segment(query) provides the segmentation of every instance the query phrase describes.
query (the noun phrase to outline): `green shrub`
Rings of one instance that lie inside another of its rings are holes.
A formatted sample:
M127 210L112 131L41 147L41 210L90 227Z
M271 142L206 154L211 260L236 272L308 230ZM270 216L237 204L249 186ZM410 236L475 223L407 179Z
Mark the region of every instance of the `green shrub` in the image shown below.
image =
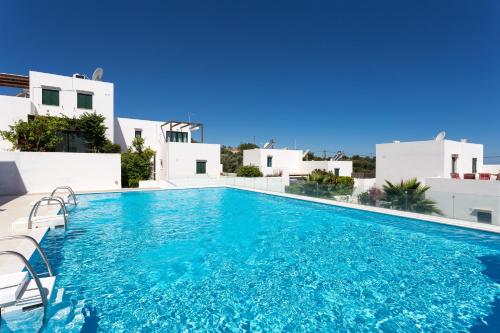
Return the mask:
M249 165L251 166L240 166L237 170L237 177L262 177L263 175L259 168L256 166Z
M387 208L402 210L421 213L432 213L442 215L441 211L437 206L435 201L425 198L425 194L431 187L423 185L415 178L404 181L402 179L400 183L392 183L386 180L386 184L382 186L386 196Z
M22 151L41 152L46 152L55 151L56 146L62 141L62 137L60 133L69 127L68 117L53 117L48 115L46 116L36 116L34 119L26 121L20 120L9 126L9 130L5 131L0 131L0 137L8 141L12 144L13 149Z
M105 118L103 115L98 114L94 112L93 113L85 112L76 120L76 126L79 131L83 132L85 139L87 149L91 152L97 153L101 151L104 146L109 141L106 137L106 132L107 128L104 124Z
M131 147L126 152L122 153L121 158L122 187L138 187L140 180L147 180L151 178L153 164L151 160L155 153L152 149L148 148L144 149L144 139L140 138L135 138Z
M13 148L23 151L55 151L57 146L63 139L62 133L66 131L72 132L83 135L87 151L95 153L106 152L120 152L120 149L115 146L106 138L106 132L107 128L104 123L105 117L94 112L95 113L84 113L78 118L69 118L63 115L57 117L48 115L44 116L36 116L26 121L20 120L9 126L9 130L5 131L0 131L0 137L8 141L12 144Z
M101 152L104 153L121 153L121 146L118 144L113 144L111 141L107 140L107 141L103 146L101 149Z
M354 179L351 177L341 176L337 176L330 171L317 169L312 171L308 178L309 181L301 182L294 184L292 184L286 188L286 192L289 193L326 198L330 198L341 195L352 195L354 187Z
M358 199L359 203L366 205L370 205L375 206L377 203L377 201L384 200L386 196L384 192L378 188L374 187L373 187L369 189L369 190L358 195Z

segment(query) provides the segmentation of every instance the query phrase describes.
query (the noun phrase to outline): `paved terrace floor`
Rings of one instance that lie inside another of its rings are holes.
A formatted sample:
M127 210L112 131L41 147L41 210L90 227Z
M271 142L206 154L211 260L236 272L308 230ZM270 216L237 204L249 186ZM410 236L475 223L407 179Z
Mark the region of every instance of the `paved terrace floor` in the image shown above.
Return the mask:
M32 208L31 203L41 198L44 195L36 194L19 196L0 196L0 237L19 234L29 235L39 242L41 241L47 230L46 228L38 228L23 232L13 232L11 227L13 222L19 218L28 216ZM0 242L0 251L7 251L7 250L19 252L27 258L30 258L35 249L32 243L26 240L9 240ZM0 259L0 274L18 271L24 267L19 260L13 257L9 257L5 256ZM39 215L54 214L57 209L55 206L44 206L39 209Z

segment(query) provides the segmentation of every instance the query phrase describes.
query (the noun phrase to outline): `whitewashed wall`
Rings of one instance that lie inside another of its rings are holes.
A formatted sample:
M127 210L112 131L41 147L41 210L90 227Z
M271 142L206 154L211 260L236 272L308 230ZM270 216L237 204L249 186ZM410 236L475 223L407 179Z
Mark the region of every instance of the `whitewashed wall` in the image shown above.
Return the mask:
M482 168L482 172L494 174L496 174L500 173L500 164L484 164Z
M255 148L257 149L243 150L243 164L247 166L251 165L259 167L264 176L276 174L281 171L286 171L290 174L298 174L300 171L300 167L302 159L302 150L272 149L265 149ZM267 167L267 157L272 155L272 167Z
M30 111L31 107L31 103L30 99L22 97L8 96L0 95L0 130L9 130L9 125L13 125L16 121L20 120L27 121L27 117ZM5 140L0 139L0 151L5 151L13 149L11 143Z
M477 210L488 210L492 211L492 223L500 226L500 181L492 180L488 181L484 180L470 180L456 179L430 178L425 181L427 185L431 187L427 193L426 197L432 200L436 201L438 207L443 211L445 215L454 218L472 221L477 221Z
M428 140L430 141L423 141L377 144L376 147L376 171L377 185L380 186L384 184L386 180L397 182L402 179L406 180L415 177L424 183L426 178L440 177L443 178L450 178L451 168L451 160L452 154L458 154L457 166L457 170L460 174L472 172L472 157L477 158L477 167L479 172L482 168L483 164L483 145L446 140L440 141Z
M141 130L142 132L141 137L144 139L145 147L149 147L154 150L157 151L160 144L165 142L160 126L163 122L117 117L115 120L114 143L120 144L122 151L126 151L128 147L130 147L135 137L135 130Z
M119 154L60 153L48 152L0 152L0 195L14 195L27 193L50 192L54 187L66 185L71 187L76 191L117 189L121 188L121 163Z
M113 132L114 126L114 87L113 83L75 78L71 76L64 76L33 71L29 71L30 83L30 95L33 105L32 113L42 115L49 114L56 116L63 114L69 117L77 117L86 112L95 112L105 117L105 124L108 128L106 134L109 140L113 140L114 136ZM42 88L50 88L59 90L59 106L42 105ZM93 95L93 106L92 110L82 109L77 108L77 92L89 93Z
M333 172L335 168L339 168L339 176L351 176L352 172L352 161L303 161L303 150L273 149L268 149L254 148L256 149L245 150L243 153L243 164L258 166L264 175L265 176L276 174L281 171L291 175L305 175L310 173L316 169L320 169ZM267 157L272 155L272 167L267 167Z
M351 176L353 168L352 161L302 161L300 165L300 169L302 174L307 174L311 173L314 169L320 169L333 172L337 167L339 170L339 176Z
M219 177L222 171L222 165L220 162L220 144L185 143L169 142L161 145L157 157L157 164L160 169L158 173L160 176L159 180L166 179L198 177L200 178L207 177ZM196 160L206 160L206 174L196 175Z

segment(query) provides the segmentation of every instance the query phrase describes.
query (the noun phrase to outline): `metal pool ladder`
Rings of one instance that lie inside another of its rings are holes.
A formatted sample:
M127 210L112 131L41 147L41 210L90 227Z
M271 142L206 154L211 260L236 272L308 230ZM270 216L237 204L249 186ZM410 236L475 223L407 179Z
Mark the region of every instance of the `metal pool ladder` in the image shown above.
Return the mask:
M45 254L37 241L30 236L24 235L14 235L10 236L0 237L0 241L5 241L17 239L27 240L31 242L39 253L47 269L47 277L40 277L41 274L37 274L33 267L26 258L25 256L18 252L9 250L5 251L0 251L0 256L10 256L20 260L29 273L22 271L16 273L8 274L8 286L1 287L8 292L7 298L4 297L3 303L0 304L0 308L16 306L15 307L23 311L36 308L42 305L44 309L43 315L45 319L47 305L49 297L54 285L55 279L52 269ZM38 289L39 299L33 292Z
M71 203L69 199L70 196L73 200L73 202L72 204L76 206L78 204L75 193L74 193L73 189L69 186L59 186L54 189L50 195L50 197L54 197L56 192L60 190L66 190L69 192L68 201L68 202L66 203L71 204Z
M28 220L28 229L32 229L33 223L33 218L36 217L38 210L40 206L43 202L47 202L48 206L52 201L58 202L60 206L63 214L64 223L64 227L66 228L67 222L67 215L68 215L65 202L64 201L61 197L51 195L50 197L44 197L37 201L33 207L32 207Z

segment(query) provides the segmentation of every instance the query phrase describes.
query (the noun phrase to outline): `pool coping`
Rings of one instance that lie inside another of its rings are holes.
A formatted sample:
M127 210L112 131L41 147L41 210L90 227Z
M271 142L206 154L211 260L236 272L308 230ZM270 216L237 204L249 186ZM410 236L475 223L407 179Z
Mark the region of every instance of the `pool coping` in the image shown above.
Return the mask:
M235 186L226 185L225 187L249 191L271 195L305 201L352 209L382 214L387 215L407 218L431 223L435 223L475 230L500 234L500 226L489 224L485 224L438 216L403 211L371 206L343 202L292 194L268 191Z

